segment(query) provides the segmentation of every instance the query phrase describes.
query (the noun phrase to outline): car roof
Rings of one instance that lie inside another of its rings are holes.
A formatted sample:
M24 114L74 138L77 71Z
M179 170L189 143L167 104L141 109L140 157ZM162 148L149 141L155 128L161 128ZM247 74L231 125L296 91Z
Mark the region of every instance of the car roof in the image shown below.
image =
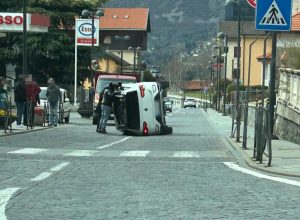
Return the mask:
M124 75L99 75L99 78L106 79L131 79L136 80L136 77L132 76Z

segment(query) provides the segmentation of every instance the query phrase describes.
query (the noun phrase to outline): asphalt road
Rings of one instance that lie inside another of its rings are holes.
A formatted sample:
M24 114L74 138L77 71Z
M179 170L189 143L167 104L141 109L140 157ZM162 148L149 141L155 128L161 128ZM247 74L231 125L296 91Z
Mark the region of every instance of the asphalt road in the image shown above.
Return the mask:
M0 138L0 220L47 220L88 219L92 220L129 219L189 219L298 219L300 212L299 204L300 187L274 181L267 178L261 178L231 169L228 165L245 166L234 150L225 142L220 134L205 117L205 112L201 109L187 109L174 110L167 118L168 124L173 127L174 134L163 136L135 137L124 136L112 127L108 127L108 135L97 134L89 119L83 119L75 114L71 115L70 123L60 127L29 133Z

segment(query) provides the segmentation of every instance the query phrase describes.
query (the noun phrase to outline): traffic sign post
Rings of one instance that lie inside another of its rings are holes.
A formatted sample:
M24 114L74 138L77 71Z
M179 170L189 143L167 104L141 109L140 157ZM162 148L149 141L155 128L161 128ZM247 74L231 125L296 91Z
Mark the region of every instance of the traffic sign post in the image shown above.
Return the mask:
M256 30L275 31L289 31L291 27L292 2L292 0L257 0L256 3Z

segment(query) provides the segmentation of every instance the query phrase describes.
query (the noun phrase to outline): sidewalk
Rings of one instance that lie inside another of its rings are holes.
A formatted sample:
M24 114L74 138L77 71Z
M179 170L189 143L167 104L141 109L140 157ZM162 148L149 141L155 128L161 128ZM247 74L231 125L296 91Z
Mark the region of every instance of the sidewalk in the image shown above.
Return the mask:
M3 137L12 135L25 133L37 131L42 130L48 129L51 127L45 126L46 127L40 126L35 126L31 129L32 128L28 127L28 130L26 126L21 127L17 127L15 123L12 124L12 128L11 132L9 127L6 131L6 134L4 128L1 128L0 131L0 138Z
M268 159L265 154L263 157L263 163L261 164L253 159L254 133L254 128L248 126L247 149L242 149L242 137L240 138L240 142L236 142L236 138L230 138L231 132L232 120L230 116L223 116L222 113L219 113L212 109L208 109L206 114L208 119L218 130L226 139L242 156L247 164L251 167L262 171L280 175L295 177L300 177L300 145L296 144L283 140L272 140L272 151L273 155L271 165L271 167L267 167ZM241 125L241 136L243 133L243 122Z

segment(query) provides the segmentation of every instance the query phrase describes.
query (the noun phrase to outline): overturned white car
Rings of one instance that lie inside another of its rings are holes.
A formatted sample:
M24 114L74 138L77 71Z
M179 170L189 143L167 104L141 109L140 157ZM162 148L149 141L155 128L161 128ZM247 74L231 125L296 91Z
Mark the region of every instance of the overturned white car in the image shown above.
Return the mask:
M153 82L141 82L143 83L131 84L124 84L120 95L115 96L114 106L115 122L116 128L120 131L124 132L125 134L144 135L171 134L173 130L166 125L162 93L163 91L159 83Z

